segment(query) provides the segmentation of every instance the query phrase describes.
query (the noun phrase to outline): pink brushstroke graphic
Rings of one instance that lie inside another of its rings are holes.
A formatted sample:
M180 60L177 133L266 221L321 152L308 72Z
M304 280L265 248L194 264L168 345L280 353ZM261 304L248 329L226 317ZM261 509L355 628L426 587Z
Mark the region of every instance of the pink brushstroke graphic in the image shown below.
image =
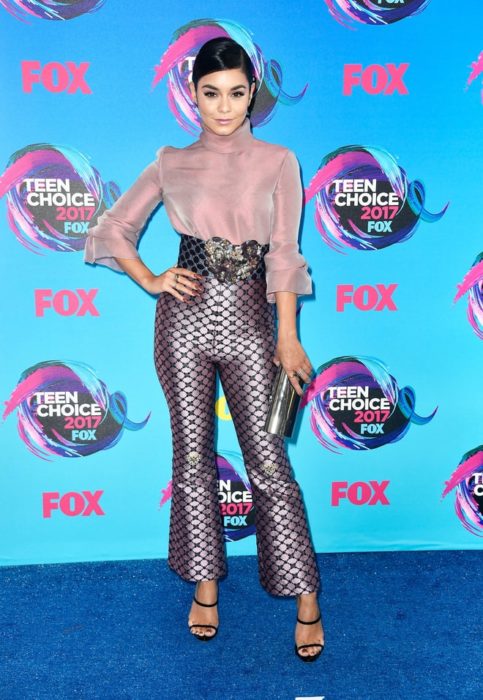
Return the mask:
M116 201L120 194L118 186L112 182L104 183L98 171L92 167L86 157L74 148L40 143L27 146L14 153L9 160L5 172L0 177L0 198L5 196L7 204L7 221L18 241L31 252L41 254L48 250L59 252L83 251L90 226L95 225L99 216ZM55 191L45 191L45 182L55 185Z
M440 212L433 214L425 208L426 192L423 184L420 180L409 181L404 170L387 150L374 146L349 145L340 148L325 156L305 191L305 202L315 198L315 224L325 243L334 251L345 254L347 248L365 251L375 251L406 241L412 237L420 221L433 223L442 218L448 206L448 202ZM363 192L355 195L357 202L347 200L348 188L355 181L365 187Z
M479 253L472 266L461 283L457 285L458 289L453 301L454 304L468 292L467 317L475 333L479 338L483 339L483 253Z
M388 7L375 0L325 0L332 17L342 25L350 29L354 29L357 23L375 26L382 26L394 23L409 17L417 15L426 8L431 0L407 0L403 3L390 3Z
M162 497L160 501L159 505L160 509L165 503L171 499L172 495L172 481L170 480L167 485L163 490L162 488Z
M90 367L83 363L71 361L66 362L52 360L39 363L23 372L16 387L5 402L3 421L16 410L18 434L28 449L36 456L46 460L52 455L64 457L83 457L105 449L111 448L120 441L124 429L138 431L146 425L150 414L141 422L133 422L127 416L127 399L122 392L111 393Z
M471 533L479 537L483 537L483 446L479 446L465 454L456 469L445 483L446 485L442 493L442 498L446 497L451 491L455 490L455 511L463 526Z
M21 21L28 23L27 18L32 17L46 20L63 21L73 19L84 14L98 11L104 4L106 0L0 0L0 6L3 6L9 14Z
M315 437L325 449L337 453L343 448L354 450L365 450L374 449L399 440L407 433L411 424L423 425L429 422L435 415L437 408L427 417L419 416L415 410L415 391L410 385L399 389L395 378L390 375L386 366L377 358L366 356L343 356L334 359L318 368L316 375L305 391L300 401L299 410L309 403L311 408L310 424Z
M241 455L236 452L226 451L221 454L215 453L215 459L218 481L220 508L223 524L225 542L236 541L255 534L255 508L252 497L252 490ZM160 508L172 498L172 481L169 481L166 487L162 489L162 496L159 504Z
M261 126L267 123L272 117L278 104L293 105L300 101L305 93L307 84L298 95L290 95L282 89L283 78L281 65L275 60L265 60L261 50L252 40L251 33L239 24L230 20L221 20L206 18L191 21L174 32L171 40L159 63L154 69L154 76L151 88L156 88L162 79L167 77L168 97L168 106L180 126L191 134L198 135L201 128L201 122L195 105L192 100L188 84L191 74L193 60L202 45L211 38L220 37L231 37L246 50L252 62L257 80L257 95L250 117L253 126Z
M474 80L480 76L483 72L483 50L479 55L476 61L471 63L471 71L466 84L465 90L467 90ZM483 105L483 84L480 93L480 98Z

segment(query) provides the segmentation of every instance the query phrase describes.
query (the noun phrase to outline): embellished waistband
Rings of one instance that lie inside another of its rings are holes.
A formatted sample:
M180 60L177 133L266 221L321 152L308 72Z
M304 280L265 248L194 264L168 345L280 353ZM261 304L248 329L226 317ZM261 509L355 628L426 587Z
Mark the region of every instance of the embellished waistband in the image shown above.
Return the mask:
M190 269L204 276L215 276L219 281L231 284L244 279L258 279L265 278L265 268L264 255L269 251L269 244L261 244L252 238L240 244L234 244L224 238L217 236L212 237L206 241L191 235L180 233L181 238L177 266Z

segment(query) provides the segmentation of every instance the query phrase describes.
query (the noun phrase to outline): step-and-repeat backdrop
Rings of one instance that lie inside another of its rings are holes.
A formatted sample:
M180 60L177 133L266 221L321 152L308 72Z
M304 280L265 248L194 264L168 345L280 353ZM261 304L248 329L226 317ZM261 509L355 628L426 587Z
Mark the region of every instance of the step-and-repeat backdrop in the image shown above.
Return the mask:
M431 0L333 0L158 3L105 0L0 0L3 94L0 191L2 320L1 527L1 564L166 557L170 506L171 436L167 406L153 367L154 300L123 274L83 263L83 247L90 227L136 179L162 145L186 146L198 137L199 128L186 85L197 49L212 36L231 36L252 56L261 84L252 118L255 136L293 148L299 160L307 199L299 242L314 281L314 296L299 298L300 339L317 373L302 402L294 435L286 442L295 475L303 491L315 545L318 552L369 550L480 548L483 531L482 359L483 323L483 276L481 198L483 56L480 33L483 7L479 0L454 3ZM218 382L216 443L220 504L229 554L255 554L256 510L227 403ZM160 205L140 238L140 255L158 273L176 263L179 240Z

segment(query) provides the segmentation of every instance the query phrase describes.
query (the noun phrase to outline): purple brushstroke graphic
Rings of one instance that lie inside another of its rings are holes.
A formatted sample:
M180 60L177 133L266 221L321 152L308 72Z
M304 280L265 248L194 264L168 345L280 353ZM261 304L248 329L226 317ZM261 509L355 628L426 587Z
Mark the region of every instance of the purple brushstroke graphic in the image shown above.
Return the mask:
M28 18L36 18L48 20L68 20L73 19L87 13L92 13L98 11L104 4L106 0L0 0L0 6L2 6L13 16L17 19L28 23Z
M298 103L304 95L308 85L297 95L291 96L282 89L283 78L281 65L275 60L265 60L261 50L252 40L249 32L238 23L228 20L219 20L206 18L192 21L184 25L174 33L169 46L163 55L160 62L155 68L155 74L151 88L155 88L163 78L167 76L168 98L168 105L178 124L190 134L198 135L201 129L200 117L192 100L187 81L191 77L192 61L203 43L214 37L229 37L238 42L247 52L254 66L258 86L254 108L251 113L251 123L255 126L261 126L270 121L278 104L291 105Z
M469 271L465 276L462 282L458 285L458 291L455 296L453 302L454 303L467 293L468 293L467 317L474 331L479 338L483 339L483 253L480 253L473 263Z
M411 423L422 425L428 423L435 415L437 407L429 417L422 417L415 413L415 390L409 386L399 389L396 381L382 362L374 357L362 356L344 356L333 359L319 367L314 378L300 400L299 411L308 403L312 403L310 423L312 431L322 446L335 453L340 452L340 448L355 450L363 450L374 449L399 440L408 432Z
M396 4L382 0L377 2L369 0L325 0L330 13L338 22L347 28L354 29L356 23L368 25L378 26L391 24L420 13L426 8L431 0L405 0L404 4Z
M0 197L6 196L8 225L20 243L33 253L40 254L47 250L63 252L83 251L89 227L97 222L97 218L116 201L120 194L119 188L114 182L103 183L98 172L79 151L72 148L40 143L24 147L12 155L0 180ZM47 181L58 183L56 192L36 191L35 181ZM40 196L50 200L40 204Z
M110 394L104 382L98 379L91 368L81 362L65 362L52 360L38 363L23 372L16 387L5 404L4 420L16 409L19 435L29 450L38 457L46 460L51 455L63 457L83 457L112 447L118 443L124 429L135 431L143 429L151 414L138 424L127 418L127 399L121 391Z
M445 214L448 204L437 215L425 210L425 187L418 179L409 184L404 171L389 152L382 148L350 145L329 153L323 160L305 191L305 202L315 197L315 223L325 243L334 250L344 254L347 247L367 251L378 250L407 240L413 235L420 220L435 222ZM357 196L353 193L341 191L351 180L363 181L367 190L359 194L360 201L365 201L362 196L381 198L383 202L396 201L395 206L365 206L361 203L345 205L349 194Z
M237 541L255 533L255 507L252 500L252 489L240 454L229 451L215 454L218 476L220 507L224 530L224 538L225 542ZM166 487L162 489L162 496L159 504L161 508L172 496L172 481L169 481Z
M451 491L455 489L455 511L463 526L471 533L479 537L483 537L483 446L479 446L465 454L456 469L448 480L442 494L442 498L446 497Z

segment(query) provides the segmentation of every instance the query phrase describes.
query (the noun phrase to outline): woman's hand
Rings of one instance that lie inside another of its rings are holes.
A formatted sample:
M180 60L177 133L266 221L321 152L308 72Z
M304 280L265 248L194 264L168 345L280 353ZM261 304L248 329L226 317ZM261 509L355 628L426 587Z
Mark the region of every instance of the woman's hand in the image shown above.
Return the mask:
M169 268L164 272L158 275L151 274L142 280L141 284L146 291L151 294L159 294L162 292L168 292L181 301L192 303L191 297L201 296L203 285L198 281L204 278L200 275L191 270L174 266Z
M295 334L283 335L279 335L273 361L278 366L281 364L288 375L289 380L299 395L302 396L304 391L300 385L299 377L307 384L311 381L311 376L313 369L311 364L303 348ZM292 376L295 371L297 376Z
M135 258L115 258L120 268L125 272L138 284L146 291L151 294L156 295L167 291L181 301L192 303L193 299L190 297L200 296L204 286L198 281L203 279L203 276L198 274L191 270L179 267L172 266L159 275L155 275L143 262L139 257Z

